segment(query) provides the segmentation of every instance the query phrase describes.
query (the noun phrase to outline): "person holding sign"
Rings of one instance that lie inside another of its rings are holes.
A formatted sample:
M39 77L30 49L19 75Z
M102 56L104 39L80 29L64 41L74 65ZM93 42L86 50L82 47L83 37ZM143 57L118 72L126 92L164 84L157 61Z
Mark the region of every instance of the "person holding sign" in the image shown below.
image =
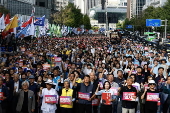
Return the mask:
M73 113L73 101L75 101L75 95L74 90L70 88L70 82L67 80L65 80L64 83L64 88L62 89L62 93L60 97L60 101L61 113Z
M113 92L114 91L110 90L111 86L110 82L106 81L105 81L103 85L103 90L98 91L100 86L100 84L98 84L98 86L96 90L95 95L102 95L101 104L100 113L112 113L113 112L112 107L112 102L115 101L116 101L116 97Z
M136 88L132 86L133 82L133 78L129 77L127 79L127 85L122 87L121 88L119 92L119 93L122 97L122 113L127 113L127 112L131 113L135 113L135 106L136 106L135 102L137 95L136 97L137 92Z
M42 113L55 113L56 109L57 109L56 105L58 101L58 94L56 90L51 87L54 85L56 85L51 81L53 80L48 79L46 83L45 81L46 85L46 87L48 87L43 89L41 86L39 96L42 97L43 97L41 109L42 111Z
M161 99L159 97L159 93L156 89L155 91L156 85L156 84L154 80L150 80L148 85L149 87L149 89L145 89L145 90L142 96L141 95L141 99L146 99L145 106L145 113L157 113L157 107L158 109L157 102Z
M72 84L74 84L74 88L76 89L78 96L78 100L77 98L79 113L92 113L92 99L93 99L95 95L94 94L95 90L94 92L95 89L94 89L92 84L90 84L90 77L89 75L85 75L84 78L84 82L82 83L77 84L75 83L76 79L74 79L74 83Z

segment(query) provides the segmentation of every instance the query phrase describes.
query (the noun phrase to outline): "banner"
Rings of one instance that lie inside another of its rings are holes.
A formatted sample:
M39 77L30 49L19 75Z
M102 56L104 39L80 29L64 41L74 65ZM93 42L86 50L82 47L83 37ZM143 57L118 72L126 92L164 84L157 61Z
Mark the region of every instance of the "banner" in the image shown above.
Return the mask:
M114 95L118 95L118 87L111 87L110 90L112 90Z
M79 99L88 100L90 99L90 93L86 93L78 92L78 97Z
M45 95L45 103L57 103L57 95Z
M3 92L0 92L0 100L4 100L2 99L3 97Z
M158 102L159 94L160 93L147 93L147 100L145 101L151 101Z
M96 98L93 100L92 101L92 106L98 106L100 102L100 99Z
M111 105L111 102L109 101L111 98L111 93L102 93L102 103L106 105Z
M70 96L60 96L60 104L64 104L69 105L72 103L71 98Z
M123 92L123 99L121 100L133 101L137 100L132 97L135 96L136 96L136 92Z

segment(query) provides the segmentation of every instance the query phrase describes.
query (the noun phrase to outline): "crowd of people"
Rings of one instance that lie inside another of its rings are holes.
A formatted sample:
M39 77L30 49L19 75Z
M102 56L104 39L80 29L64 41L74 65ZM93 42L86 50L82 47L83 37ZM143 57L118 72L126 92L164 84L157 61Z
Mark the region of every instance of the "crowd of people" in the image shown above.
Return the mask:
M165 49L156 49L155 47L132 40L126 37L122 38L118 37L113 37L112 39L102 36L96 35L92 36L86 35L88 36L80 36L57 38L52 38L44 36L29 40L20 39L17 43L17 52L10 54L3 53L0 59L0 113L122 113L135 113L140 111L140 113L169 113L170 97L170 55Z

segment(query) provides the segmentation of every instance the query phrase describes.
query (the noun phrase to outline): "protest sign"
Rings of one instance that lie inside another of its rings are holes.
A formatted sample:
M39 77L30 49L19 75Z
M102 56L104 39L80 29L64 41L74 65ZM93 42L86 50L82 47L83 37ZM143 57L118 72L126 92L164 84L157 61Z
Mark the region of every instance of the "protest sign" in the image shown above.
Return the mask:
M78 97L79 99L88 100L90 99L90 93L86 93L78 92Z
M57 103L57 95L45 95L45 103Z
M123 96L122 100L133 101L137 100L132 97L135 96L136 96L136 92L123 92Z
M158 102L159 94L160 93L147 93L147 97L146 101L151 101Z
M111 98L111 93L102 93L102 103L106 105L111 105L111 102L109 101Z
M71 102L71 97L69 96L60 96L60 104L65 104L70 105L72 101Z

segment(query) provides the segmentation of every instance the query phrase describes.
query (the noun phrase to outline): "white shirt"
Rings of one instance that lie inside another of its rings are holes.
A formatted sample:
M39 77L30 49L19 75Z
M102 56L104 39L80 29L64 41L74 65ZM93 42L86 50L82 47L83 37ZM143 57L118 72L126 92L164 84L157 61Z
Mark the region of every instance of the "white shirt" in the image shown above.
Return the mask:
M16 86L16 92L18 92L19 88L19 81L15 82L14 83L14 90L15 88Z

